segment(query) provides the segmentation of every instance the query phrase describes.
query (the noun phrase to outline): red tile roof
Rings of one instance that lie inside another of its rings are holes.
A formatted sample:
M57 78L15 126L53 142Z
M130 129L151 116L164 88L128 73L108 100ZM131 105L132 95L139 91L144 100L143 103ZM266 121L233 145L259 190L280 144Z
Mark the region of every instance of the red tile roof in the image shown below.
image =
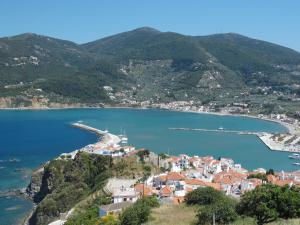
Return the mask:
M171 196L173 192L171 188L168 186L166 186L162 188L161 191L161 195L164 197L170 197Z
M145 196L151 196L153 193L152 188L141 183L139 184L137 184L134 186L135 190L139 191L139 192Z
M169 180L174 180L178 181L186 179L184 178L186 177L182 174L177 172L171 172L167 174L166 179Z

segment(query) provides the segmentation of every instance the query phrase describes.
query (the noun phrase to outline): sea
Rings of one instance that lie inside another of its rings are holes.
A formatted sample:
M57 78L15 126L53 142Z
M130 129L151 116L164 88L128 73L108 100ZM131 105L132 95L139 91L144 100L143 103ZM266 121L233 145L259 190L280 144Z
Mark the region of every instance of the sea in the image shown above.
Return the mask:
M65 109L61 110L0 110L0 192L24 187L28 184L32 171L40 165L64 152L69 152L91 143L97 142L97 138L94 134L72 127L71 123L79 121L102 130L106 129L115 134L126 134L130 145L146 148L157 153L166 153L172 155L178 155L182 153L190 155L222 157L229 157L247 169L253 169L262 167L267 169L271 168L278 171L284 170L288 171L300 169L292 164L292 162L288 157L289 153L270 151L255 135L241 135L233 133L177 130L173 130L168 128L185 128L216 129L222 127L226 130L261 132L284 132L288 130L278 123L252 118L236 116L222 116L209 114L189 113L161 110L125 109ZM20 223L33 207L32 203L26 200L10 196L0 197L0 225L8 225Z

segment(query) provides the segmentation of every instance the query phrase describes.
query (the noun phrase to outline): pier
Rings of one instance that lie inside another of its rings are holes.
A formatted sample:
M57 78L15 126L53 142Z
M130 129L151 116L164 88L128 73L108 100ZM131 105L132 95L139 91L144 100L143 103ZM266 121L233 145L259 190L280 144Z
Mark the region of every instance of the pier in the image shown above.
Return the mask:
M300 152L300 145L288 144L283 143L285 142L277 142L272 139L272 136L281 133L272 133L262 132L242 131L229 130L219 129L212 129L192 128L169 128L169 130L176 130L191 131L210 132L216 132L229 133L241 135L253 135L257 136L262 143L269 149L273 151L292 152Z
M243 135L254 135L259 136L262 132L243 131L228 130L222 129L211 129L195 128L167 128L170 130L177 130L192 131L209 132L214 132L231 133Z

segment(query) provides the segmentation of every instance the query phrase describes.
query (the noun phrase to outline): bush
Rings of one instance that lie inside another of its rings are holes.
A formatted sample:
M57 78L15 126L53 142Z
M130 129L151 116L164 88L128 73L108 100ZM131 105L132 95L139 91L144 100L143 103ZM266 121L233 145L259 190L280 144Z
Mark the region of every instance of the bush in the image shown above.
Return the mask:
M198 223L196 224L202 225L209 224L213 221L213 217L215 217L215 222L218 224L227 224L236 220L238 217L237 213L235 209L236 205L236 202L232 199L228 198L224 198L224 199L210 205L201 207L197 215L198 219Z
M185 198L186 203L189 205L206 205L213 204L224 198L225 195L221 192L214 189L210 187L206 187L208 188L199 188L193 191L188 193Z
M259 225L267 223L274 221L278 218L282 218L284 219L300 217L300 195L299 188L286 186L282 187L270 184L266 184L258 187L250 192L245 193L238 205L238 212L243 215L254 217Z
M207 224L211 224L215 215L215 221L219 224L226 224L233 221L237 219L238 216L236 210L236 202L233 198L228 197L222 192L216 190L210 187L205 188L199 188L187 194L185 200L188 205L197 205L201 206L197 215L198 220L197 224L202 225Z
M129 207L124 210L120 216L120 224L123 225L139 225L146 222L148 220L150 213L151 208L160 206L156 198L154 197L145 197L147 198L140 199L132 206Z
M247 177L248 179L255 178L259 179L263 181L267 181L267 175L262 173L258 173L254 174L251 174Z

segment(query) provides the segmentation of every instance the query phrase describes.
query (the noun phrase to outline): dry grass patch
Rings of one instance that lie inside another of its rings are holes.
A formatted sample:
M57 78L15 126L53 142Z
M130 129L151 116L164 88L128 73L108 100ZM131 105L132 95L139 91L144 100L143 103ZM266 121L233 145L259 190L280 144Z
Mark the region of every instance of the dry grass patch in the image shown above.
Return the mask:
M196 220L196 208L194 207L189 207L184 204L179 204L181 205L162 205L158 208L156 208L152 209L149 221L144 225L190 225L195 224Z

